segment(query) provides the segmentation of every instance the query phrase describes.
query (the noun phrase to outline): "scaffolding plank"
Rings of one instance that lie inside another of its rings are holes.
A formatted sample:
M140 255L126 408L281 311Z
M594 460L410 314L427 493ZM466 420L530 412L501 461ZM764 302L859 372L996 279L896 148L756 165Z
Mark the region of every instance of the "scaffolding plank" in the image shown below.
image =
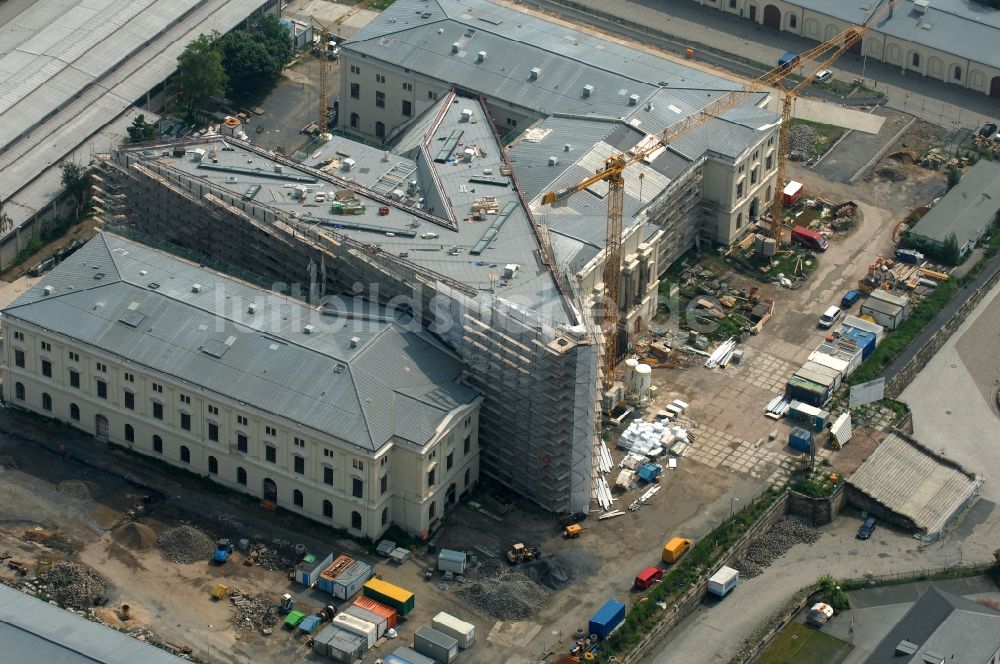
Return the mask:
M470 251L470 255L480 255L487 247L516 208L515 202L508 202L500 212L482 237Z
M412 230L375 225L359 223L343 220L337 220L321 218L312 216L307 219L311 222L314 221L322 225L336 228L377 233L385 235L392 233L394 236L412 238L416 236L416 232Z

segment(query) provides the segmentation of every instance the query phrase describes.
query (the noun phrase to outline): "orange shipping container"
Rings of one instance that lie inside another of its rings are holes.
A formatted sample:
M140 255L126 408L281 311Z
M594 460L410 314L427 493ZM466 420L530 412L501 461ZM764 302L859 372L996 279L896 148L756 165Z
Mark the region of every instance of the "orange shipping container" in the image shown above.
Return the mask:
M354 605L372 612L387 619L388 628L394 628L397 623L397 611L393 608L379 602L368 597L363 596L354 601Z

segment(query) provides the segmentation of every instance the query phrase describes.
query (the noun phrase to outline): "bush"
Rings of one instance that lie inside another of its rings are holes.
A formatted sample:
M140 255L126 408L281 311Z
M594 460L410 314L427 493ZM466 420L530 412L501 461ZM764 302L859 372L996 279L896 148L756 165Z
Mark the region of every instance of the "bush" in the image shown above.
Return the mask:
M851 608L850 600L848 595L836 580L831 575L825 575L819 578L819 583L823 601L833 607L836 612L841 612Z

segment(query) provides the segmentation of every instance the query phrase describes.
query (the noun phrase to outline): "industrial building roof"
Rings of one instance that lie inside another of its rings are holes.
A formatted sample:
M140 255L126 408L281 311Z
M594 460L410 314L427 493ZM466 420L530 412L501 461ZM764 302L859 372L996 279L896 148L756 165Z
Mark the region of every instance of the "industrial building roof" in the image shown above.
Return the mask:
M16 225L29 216L18 211L41 209L55 194L48 190L22 191L29 183L51 169L176 70L176 59L187 43L201 33L231 30L265 2L261 0L38 0L19 12L13 6L6 12L0 11L0 200L12 199L6 207Z
M962 507L977 493L980 482L976 477L953 462L939 459L922 446L897 433L892 433L885 438L868 458L848 480L851 485L894 512L907 518L928 535L939 533Z
M128 361L202 387L211 392L374 452L393 439L422 445L430 440L439 424L453 410L477 399L476 392L457 383L462 363L423 333L416 322L357 300L334 300L317 309L244 283L106 232L96 237L9 306L3 314L112 353Z
M976 62L1000 69L1000 50L995 46L1000 36L1000 10L965 0L932 0L922 9L912 0L898 1L892 12L872 26L875 30L890 36L920 44ZM869 0L857 3L822 0L790 0L789 4L801 7L854 24L863 24L872 11L877 12L887 5L888 0Z
M1000 212L1000 163L981 159L967 171L956 186L946 193L944 197L919 220L912 230L914 234L943 244L950 234L954 233L960 249L977 240Z
M32 664L39 661L48 664L133 664L138 661L147 664L177 664L186 661L160 649L100 624L86 619L4 585L0 583L0 641L3 645L3 661L8 664Z
M924 664L943 661L988 662L1000 647L1000 613L978 603L942 590L932 584L872 651L864 664Z

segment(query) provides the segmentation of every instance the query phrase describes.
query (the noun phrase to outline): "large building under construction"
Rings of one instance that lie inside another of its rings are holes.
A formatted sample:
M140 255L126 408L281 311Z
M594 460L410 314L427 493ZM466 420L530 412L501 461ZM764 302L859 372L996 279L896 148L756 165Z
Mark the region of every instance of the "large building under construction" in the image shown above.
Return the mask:
M122 234L191 251L199 262L214 264L315 303L330 292L357 295L395 311L405 310L462 359L465 383L482 394L479 433L481 471L550 511L586 511L591 502L603 394L599 359L605 333L595 325L603 292L608 187L601 182L553 206L541 204L544 193L569 187L595 173L611 155L644 149L648 157L626 171L618 311L618 346L624 350L656 316L660 274L693 247L732 243L748 233L775 193L778 115L766 109L767 93L760 93L666 145L657 144L660 131L691 116L740 85L697 69L481 0L400 0L343 46L340 114L345 134L312 146L295 160L264 151L239 138L238 128L188 141L115 151L102 157L97 204Z

